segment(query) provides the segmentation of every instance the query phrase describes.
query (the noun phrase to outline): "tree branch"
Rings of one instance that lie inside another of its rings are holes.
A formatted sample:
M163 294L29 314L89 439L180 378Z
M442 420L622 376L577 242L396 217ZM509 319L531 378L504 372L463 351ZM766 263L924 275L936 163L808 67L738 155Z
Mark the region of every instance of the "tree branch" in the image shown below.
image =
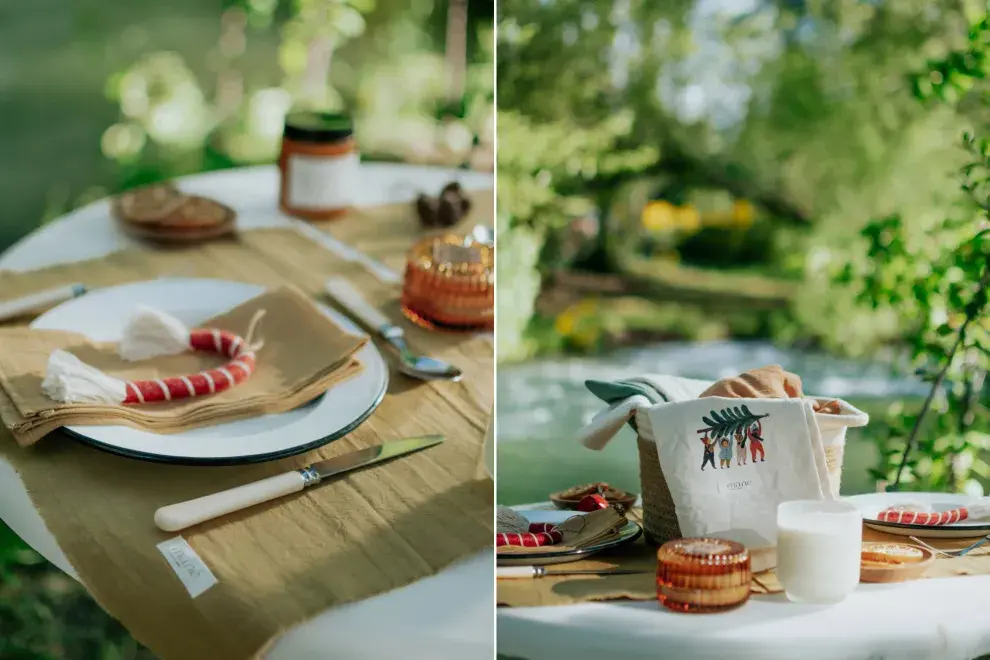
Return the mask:
M954 356L964 342L966 331L971 322L975 320L982 310L974 306L967 314L959 329L956 340L946 357L945 364L938 374L916 419L905 445L903 454L895 476L893 486L895 490L899 485L910 454L916 445L921 426L932 405L935 396L942 384L952 363ZM990 260L989 258L980 281L977 296L990 285Z

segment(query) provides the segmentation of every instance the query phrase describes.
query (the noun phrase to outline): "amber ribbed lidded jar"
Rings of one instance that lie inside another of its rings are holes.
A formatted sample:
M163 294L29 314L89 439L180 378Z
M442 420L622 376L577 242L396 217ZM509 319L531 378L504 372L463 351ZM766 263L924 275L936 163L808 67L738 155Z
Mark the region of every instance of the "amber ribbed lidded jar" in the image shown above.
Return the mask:
M403 312L413 321L428 328L456 330L484 330L494 328L494 252L491 245L471 241L471 239L451 234L423 240L415 245L408 255L402 299Z
M750 593L751 573L750 557L745 547L734 541L710 538L691 538L671 541L665 544L658 550L657 593L660 603L670 609L681 612L698 613L718 612L738 607L747 601Z

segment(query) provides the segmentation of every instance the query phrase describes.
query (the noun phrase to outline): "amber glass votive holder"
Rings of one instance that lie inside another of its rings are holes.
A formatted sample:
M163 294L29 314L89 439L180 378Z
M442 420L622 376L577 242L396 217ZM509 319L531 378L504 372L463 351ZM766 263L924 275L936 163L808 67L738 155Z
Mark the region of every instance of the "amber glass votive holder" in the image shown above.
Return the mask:
M494 252L492 246L474 242L462 236L449 234L422 240L411 249L407 259L402 298L402 312L414 323L431 330L468 331L490 330L494 328Z
M690 538L671 541L660 547L657 554L658 562L656 581L658 601L665 607L675 611L689 613L711 613L729 610L741 606L750 598L751 568L749 553L743 545L730 540L710 538Z

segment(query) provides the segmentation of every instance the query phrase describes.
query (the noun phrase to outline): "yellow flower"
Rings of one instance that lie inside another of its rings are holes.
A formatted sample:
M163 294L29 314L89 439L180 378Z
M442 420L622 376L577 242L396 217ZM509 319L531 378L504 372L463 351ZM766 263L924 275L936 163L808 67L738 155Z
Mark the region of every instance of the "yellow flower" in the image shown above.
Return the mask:
M694 232L700 229L701 223L701 216L698 210L695 206L689 204L676 209L676 225L680 230L688 232Z
M756 216L756 209L748 200L736 200L733 204L733 208L732 212L733 218L736 224L742 227L749 227L752 223Z
M570 309L563 311L555 320L554 327L556 332L562 336L569 336L574 331L575 323L573 316Z
M673 223L676 209L669 203L663 200L649 202L644 208L642 214L641 221L644 228L650 231L661 231L670 228Z

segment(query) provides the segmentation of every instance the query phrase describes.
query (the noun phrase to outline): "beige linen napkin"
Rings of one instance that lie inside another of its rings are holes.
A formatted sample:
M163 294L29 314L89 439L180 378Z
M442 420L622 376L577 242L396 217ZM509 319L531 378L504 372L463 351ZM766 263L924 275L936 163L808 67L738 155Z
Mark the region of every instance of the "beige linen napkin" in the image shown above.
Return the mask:
M610 506L609 508L591 512L586 515L576 513L573 517L556 526L562 534L562 539L560 543L548 546L534 547L510 546L503 546L498 548L498 555L552 553L583 548L603 541L616 535L620 529L627 524L627 519Z
M53 401L43 393L41 386L49 356L54 349L65 349L86 363L123 380L159 378L189 374L221 365L225 359L196 351L129 363L118 356L115 343L95 343L76 333L15 328L0 330L0 385L13 406L4 406L3 421L21 445L29 445L59 427L118 424L162 434L254 416L288 411L306 403L336 384L359 373L362 366L353 356L368 340L344 331L317 309L300 291L290 287L282 287L262 294L221 315L199 325L243 334L257 311L265 310L258 332L264 344L257 353L257 368L249 380L221 393L171 402L142 405L66 404Z

